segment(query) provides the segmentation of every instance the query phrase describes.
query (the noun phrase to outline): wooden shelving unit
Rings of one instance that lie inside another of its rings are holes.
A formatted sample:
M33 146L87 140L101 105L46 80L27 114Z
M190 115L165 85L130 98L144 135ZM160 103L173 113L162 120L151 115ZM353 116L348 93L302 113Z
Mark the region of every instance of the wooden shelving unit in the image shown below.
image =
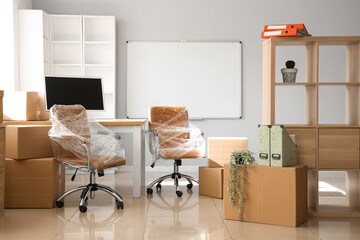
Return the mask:
M360 156L359 152L360 142L360 36L352 37L313 37L283 38L275 37L263 41L263 124L284 124L290 134L295 134L298 148L298 163L308 165L309 169L308 180L309 216L348 217L360 217ZM305 88L305 101L304 124L288 125L283 122L277 122L275 118L275 90L284 86L290 87L295 86ZM305 81L297 83L281 83L275 81L275 71L281 71L275 67L276 49L283 46L304 46L305 52ZM347 206L327 206L319 205L319 193L318 189L319 171L346 171L347 195ZM343 86L345 90L345 124L319 124L319 90L324 86ZM346 46L345 82L337 82L319 81L319 46Z

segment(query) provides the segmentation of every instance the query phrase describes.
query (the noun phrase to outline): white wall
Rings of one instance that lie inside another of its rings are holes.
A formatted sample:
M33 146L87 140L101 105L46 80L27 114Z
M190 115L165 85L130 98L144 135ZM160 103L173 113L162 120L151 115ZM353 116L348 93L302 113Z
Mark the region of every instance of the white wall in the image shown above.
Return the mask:
M315 36L360 35L360 13L360 1L356 0L341 1L337 0L305 0L301 1L289 0L255 0L251 1L237 0L33 0L33 9L41 9L51 14L77 14L110 15L116 16L117 24L117 117L126 117L125 67L126 41L131 40L189 40L207 41L216 40L241 40L243 45L243 118L239 120L209 120L193 122L205 132L205 136L243 136L249 138L249 147L251 151L257 152L257 125L261 123L262 79L262 41L260 35L265 24L284 23L305 23L310 33ZM206 164L206 160L186 161L185 165L193 165ZM285 119L291 116L285 112L280 112L280 116ZM294 109L302 106L302 101L293 105ZM302 53L297 53L293 56L288 56L295 59ZM293 95L287 94L284 99L289 99ZM323 57L332 66L329 58ZM299 63L299 72L304 64ZM294 115L295 120L303 117ZM282 66L278 66L279 71Z
M5 95L7 91L17 90L19 81L18 58L18 43L17 20L18 16L16 11L21 8L32 8L32 0L2 0L0 3L0 27L1 31L0 46L0 54L1 52L0 65L1 76L0 85L0 89L5 90Z

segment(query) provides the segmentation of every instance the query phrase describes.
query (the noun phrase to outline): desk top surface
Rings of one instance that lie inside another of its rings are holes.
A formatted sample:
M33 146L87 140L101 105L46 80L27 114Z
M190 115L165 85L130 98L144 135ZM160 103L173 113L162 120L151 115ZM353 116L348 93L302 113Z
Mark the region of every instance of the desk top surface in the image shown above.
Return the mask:
M104 126L140 126L145 125L145 124L147 121L147 119L114 119L112 120L99 120L98 122ZM51 121L5 121L4 123L7 125L51 125Z

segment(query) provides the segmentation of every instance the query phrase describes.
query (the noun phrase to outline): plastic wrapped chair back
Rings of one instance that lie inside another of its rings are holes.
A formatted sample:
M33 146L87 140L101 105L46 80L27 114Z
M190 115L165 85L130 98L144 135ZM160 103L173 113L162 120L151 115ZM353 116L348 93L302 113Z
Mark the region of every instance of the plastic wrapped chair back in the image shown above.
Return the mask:
M203 137L202 131L189 122L187 108L183 106L155 106L150 108L149 128L157 133L159 151L158 152L159 156L154 156L157 152L153 149L150 149L154 159L161 157L165 159L199 158L205 157L205 141ZM154 145L149 148L154 148Z
M124 149L122 142L119 136L115 134L97 122L90 119L88 119L85 108L80 105L55 105L50 109L52 123L52 127L49 132L49 136L52 141L55 158L61 163L75 167L88 166L88 157L90 157L90 163L91 167L98 169L103 169L122 165L126 164ZM88 156L88 153L84 144L88 147L90 156Z

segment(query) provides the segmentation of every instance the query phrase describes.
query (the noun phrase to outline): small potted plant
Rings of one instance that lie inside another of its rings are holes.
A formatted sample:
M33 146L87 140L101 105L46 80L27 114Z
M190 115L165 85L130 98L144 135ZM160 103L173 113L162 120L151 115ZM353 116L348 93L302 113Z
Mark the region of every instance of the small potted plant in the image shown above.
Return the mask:
M244 199L245 192L245 188L246 180L245 182L246 175L246 171L254 165L255 165L255 159L250 151L245 150L243 151L238 151L232 152L230 163L229 172L228 186L227 190L230 195L230 200L232 205L235 206L236 202L236 199L238 199L238 213L241 220L242 214L242 210Z
M283 78L283 82L286 83L295 83L296 77L296 73L297 75L298 70L299 69L295 68L295 62L291 60L289 60L285 62L286 68L282 68L281 71Z

